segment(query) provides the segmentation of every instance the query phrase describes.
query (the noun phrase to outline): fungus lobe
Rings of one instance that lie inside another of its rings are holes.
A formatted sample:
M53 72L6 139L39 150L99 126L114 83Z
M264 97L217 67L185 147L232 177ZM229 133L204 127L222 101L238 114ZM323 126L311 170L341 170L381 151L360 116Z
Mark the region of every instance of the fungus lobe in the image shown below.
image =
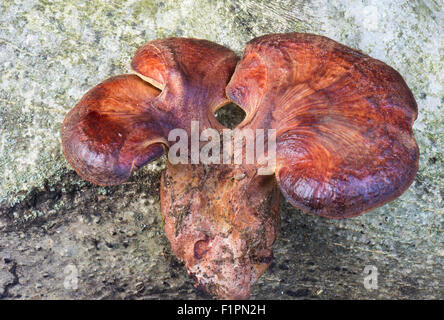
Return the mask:
M293 205L305 211L331 218L353 217L380 206L401 195L412 182L417 172L419 152L412 130L413 123L417 116L417 106L412 94L399 73L384 63L322 36L294 33L269 35L254 39L247 44L244 55L227 87L228 97L250 113L248 126L272 128L277 129L277 157L276 178L283 194Z

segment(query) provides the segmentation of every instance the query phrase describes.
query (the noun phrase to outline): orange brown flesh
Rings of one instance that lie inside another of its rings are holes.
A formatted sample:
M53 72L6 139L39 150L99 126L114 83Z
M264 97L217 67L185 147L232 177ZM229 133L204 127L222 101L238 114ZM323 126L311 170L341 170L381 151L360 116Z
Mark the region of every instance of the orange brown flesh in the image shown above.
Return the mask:
M252 285L273 261L271 247L279 231L279 187L286 198L295 206L308 212L331 218L342 218L355 216L384 204L400 195L412 182L418 167L418 149L412 134L412 125L417 115L417 107L412 94L399 74L383 63L322 36L292 33L263 36L250 41L240 62L231 50L205 40L174 38L151 41L138 50L131 64L133 71L140 77L125 75L114 77L91 89L67 115L62 127L62 142L66 159L82 177L99 185L119 184L128 179L132 171L160 156L170 144L167 139L170 129L184 128L190 136L190 121L199 121L200 129L214 128L220 132L224 128L214 117L214 111L231 100L245 110L246 118L236 128L277 129L277 164L274 175L258 177L256 165L174 165L168 162L161 183L161 205L165 223L165 231L174 252L195 279L197 285L218 298L248 298Z

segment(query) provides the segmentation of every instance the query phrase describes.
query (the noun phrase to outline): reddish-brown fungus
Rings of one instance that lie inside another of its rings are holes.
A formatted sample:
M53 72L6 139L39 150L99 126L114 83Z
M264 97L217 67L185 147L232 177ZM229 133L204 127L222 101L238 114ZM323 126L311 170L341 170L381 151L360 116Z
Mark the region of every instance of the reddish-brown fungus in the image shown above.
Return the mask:
M308 212L331 218L352 217L382 205L400 195L412 182L418 167L418 148L412 134L412 126L417 114L417 107L410 90L397 72L385 64L327 38L315 35L293 33L263 36L250 41L240 62L231 50L205 40L174 38L151 41L138 50L131 64L132 70L139 76L127 75L114 77L91 89L68 114L62 126L62 142L66 159L82 177L97 184L108 185L124 182L135 169L160 156L171 143L166 140L171 129L180 128L190 134L192 120L199 121L199 133L211 127L220 132L224 128L214 117L214 111L232 100L247 113L237 129L277 129L277 160L274 175L258 176L258 165L242 163L237 165L174 164L168 162L161 181L161 208L165 221L165 230L173 251L201 287L218 298L248 298L252 285L273 261L271 247L279 230L279 189L293 205Z
M398 72L383 63L325 37L307 34L292 33L269 35L252 40L248 43L244 54L227 88L228 97L245 109L249 120L246 126L272 128L277 129L277 157L276 178L283 194L295 206L308 212L331 218L352 217L373 209L396 198L406 190L415 177L418 166L418 148L412 132L412 125L417 116L417 105L411 92Z
M79 175L95 184L104 185L112 185L121 183L128 179L132 171L148 162L160 157L163 153L164 133L165 129L159 125L159 112L150 106L150 102L158 96L160 91L145 82L135 75L121 75L109 79L90 90L66 116L61 129L63 150L66 158Z

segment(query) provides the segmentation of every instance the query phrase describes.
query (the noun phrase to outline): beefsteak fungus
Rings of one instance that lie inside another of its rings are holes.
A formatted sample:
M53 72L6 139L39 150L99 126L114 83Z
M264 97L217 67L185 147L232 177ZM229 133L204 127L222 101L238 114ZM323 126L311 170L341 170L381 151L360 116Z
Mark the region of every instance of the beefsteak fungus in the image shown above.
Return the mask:
M411 92L398 72L381 62L325 37L310 34L291 33L261 36L248 42L243 56L240 61L231 50L206 40L171 38L148 42L137 51L130 67L134 74L113 77L92 88L67 115L62 126L62 143L66 159L80 176L98 185L114 185L126 181L134 170L159 157L170 149L169 133L174 129L183 129L189 138L192 134L192 123L197 121L199 136L209 128L221 134L226 128L217 121L214 112L232 101L245 111L246 117L235 129L275 129L276 162L267 174L258 174L263 165L248 162L243 155L237 164L207 164L190 161L168 162L161 181L161 208L165 223L165 231L176 256L182 261L199 286L217 298L241 299L249 297L251 286L265 271L272 262L273 256L271 248L280 228L279 199L281 192L290 203L306 212L337 219L353 217L380 206L400 196L411 184L417 172L419 151L411 128L417 116L417 105ZM206 145L200 141L198 146L187 148L198 153ZM185 160L193 158L191 153Z

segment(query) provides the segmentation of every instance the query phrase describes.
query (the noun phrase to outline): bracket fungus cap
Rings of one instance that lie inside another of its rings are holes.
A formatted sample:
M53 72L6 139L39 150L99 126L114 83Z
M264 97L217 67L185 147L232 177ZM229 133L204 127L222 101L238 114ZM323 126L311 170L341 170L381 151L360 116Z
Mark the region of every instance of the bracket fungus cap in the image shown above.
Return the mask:
M61 130L62 144L65 157L78 174L87 180L99 185L115 185L126 181L133 171L161 156L169 146L168 133L172 128L183 128L189 133L191 120L200 121L201 131L209 127L223 128L214 117L214 110L228 102L225 93L225 87L228 82L237 62L237 57L231 50L206 40L179 38L169 38L150 42L139 48L130 66L137 75L121 75L110 78L88 91L64 119Z
M398 72L384 63L325 37L310 34L290 33L267 35L251 40L246 46L245 52L226 90L229 98L247 111L247 117L241 125L245 127L258 127L273 128L277 130L277 155L276 178L282 192L290 203L307 212L331 218L353 217L380 206L394 199L403 193L413 181L418 168L419 151L411 128L417 116L417 105L410 90Z

